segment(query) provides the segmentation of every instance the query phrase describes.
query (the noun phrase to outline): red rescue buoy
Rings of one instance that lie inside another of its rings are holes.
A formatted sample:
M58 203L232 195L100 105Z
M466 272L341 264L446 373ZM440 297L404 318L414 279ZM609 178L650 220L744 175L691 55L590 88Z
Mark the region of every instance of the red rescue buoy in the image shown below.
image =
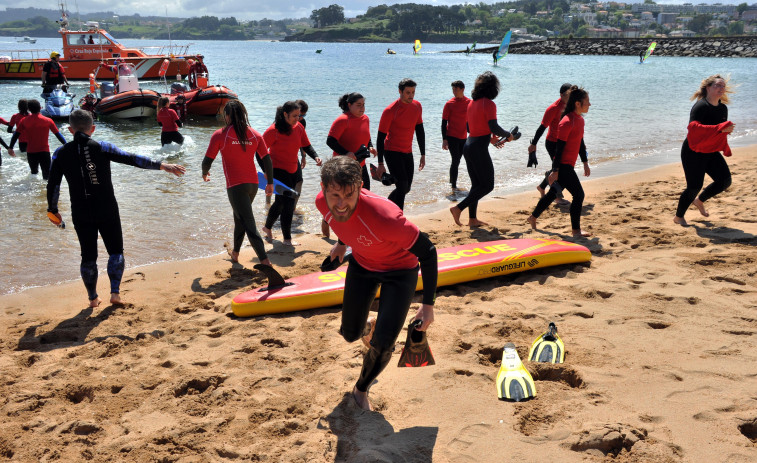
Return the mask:
M168 59L164 59L160 69L159 72L159 76L161 77L165 77L166 74L168 69L169 64L169 60Z

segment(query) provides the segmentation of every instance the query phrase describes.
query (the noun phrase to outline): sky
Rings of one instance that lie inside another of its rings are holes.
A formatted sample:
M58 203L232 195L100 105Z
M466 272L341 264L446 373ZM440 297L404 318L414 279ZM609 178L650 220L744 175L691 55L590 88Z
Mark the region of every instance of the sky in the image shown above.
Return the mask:
M466 3L460 0L303 0L168 0L158 5L158 9L154 0L67 0L68 10L75 13L77 9L83 13L107 11L113 11L117 14L131 15L136 12L144 16L165 15L167 7L169 17L188 17L208 15L219 17L233 16L241 20L259 20L264 18L275 19L309 17L314 10L334 4L345 7L345 17L353 17L365 13L369 6L376 6L381 4L410 3L419 3L437 5L450 5ZM35 0L33 7L42 8L57 9L58 0ZM741 4L744 0L688 0L691 4L710 3ZM31 4L20 5L17 0L0 0L0 8L4 9L8 7L15 8L32 6ZM661 4L678 4L686 2L686 0L657 0ZM756 0L746 0L749 4L753 4ZM483 3L496 3L490 0ZM478 0L469 3L477 4Z

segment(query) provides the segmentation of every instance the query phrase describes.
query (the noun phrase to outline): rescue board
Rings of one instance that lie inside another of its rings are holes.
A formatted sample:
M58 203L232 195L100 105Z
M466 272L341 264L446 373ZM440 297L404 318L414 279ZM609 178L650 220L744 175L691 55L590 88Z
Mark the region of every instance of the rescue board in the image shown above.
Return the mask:
M587 262L591 261L591 253L586 247L565 241L544 239L512 239L487 242L477 242L438 250L438 287L558 265ZM232 311L236 316L247 317L334 306L342 304L347 265L333 271L313 273L285 280L284 285L271 289L267 287L254 289L237 295L232 301ZM417 290L422 290L422 279L418 278Z

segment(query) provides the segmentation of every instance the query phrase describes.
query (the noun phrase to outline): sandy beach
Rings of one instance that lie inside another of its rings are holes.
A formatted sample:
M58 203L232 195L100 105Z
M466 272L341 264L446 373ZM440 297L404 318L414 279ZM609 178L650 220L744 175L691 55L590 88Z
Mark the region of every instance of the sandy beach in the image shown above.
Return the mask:
M693 206L687 214L688 228L671 221L685 181L680 163L624 175L584 181L586 196L582 226L594 235L580 242L592 250L592 263L555 267L440 288L429 339L437 365L423 368L397 368L394 360L370 390L375 412L358 410L349 393L358 375L364 351L362 343L347 344L339 334L339 307L246 319L233 317L230 303L235 294L262 284L248 245L235 265L224 252L212 258L128 268L130 242L125 243L127 268L121 288L126 307L86 308L86 293L80 281L38 288L0 297L2 332L0 344L0 459L15 461L209 462L214 461L315 462L502 462L506 461L729 462L757 461L757 198L752 171L757 160L757 146L736 149L729 161L734 179L729 190L705 204L711 217L702 217ZM567 208L552 206L541 216L537 232L525 222L539 196L535 191L492 199L479 206L479 218L491 225L477 230L454 226L447 210L412 218L439 248L475 241L532 237L569 239L570 225ZM560 365L524 362L536 381L537 398L521 403L498 401L494 384L504 343L514 342L522 359L550 321L555 321L566 346L566 361ZM277 242L269 256L286 278L313 272L335 241L305 234L293 253ZM99 293L108 294L107 275L100 274ZM398 359L405 332L401 333L394 358ZM78 261L50 264L78 266Z

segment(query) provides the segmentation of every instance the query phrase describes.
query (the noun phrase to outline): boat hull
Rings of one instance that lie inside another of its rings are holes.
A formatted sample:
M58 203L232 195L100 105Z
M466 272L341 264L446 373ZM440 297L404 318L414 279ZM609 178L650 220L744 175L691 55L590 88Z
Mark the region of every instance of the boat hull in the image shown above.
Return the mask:
M39 80L44 64L49 60L45 59L15 59L7 61L0 61L0 80ZM67 80L88 80L91 73L102 63L109 65L113 64L114 59L71 59L61 58L60 61L65 69ZM160 79L159 71L165 56L154 55L145 57L129 58L120 58L121 62L125 62L134 65L138 79ZM189 67L186 61L191 58L197 58L192 56L177 56L169 59L169 64L166 76L187 75Z
M121 119L131 119L149 117L155 115L158 100L160 96L157 92L150 90L132 90L104 98L96 105L95 112L98 116Z
M194 89L184 92L173 93L168 96L172 107L176 107L176 97L183 94L187 102L187 113L190 114L204 116L214 116L220 113L229 101L238 99L238 95L226 87L221 85L214 85L198 89Z

